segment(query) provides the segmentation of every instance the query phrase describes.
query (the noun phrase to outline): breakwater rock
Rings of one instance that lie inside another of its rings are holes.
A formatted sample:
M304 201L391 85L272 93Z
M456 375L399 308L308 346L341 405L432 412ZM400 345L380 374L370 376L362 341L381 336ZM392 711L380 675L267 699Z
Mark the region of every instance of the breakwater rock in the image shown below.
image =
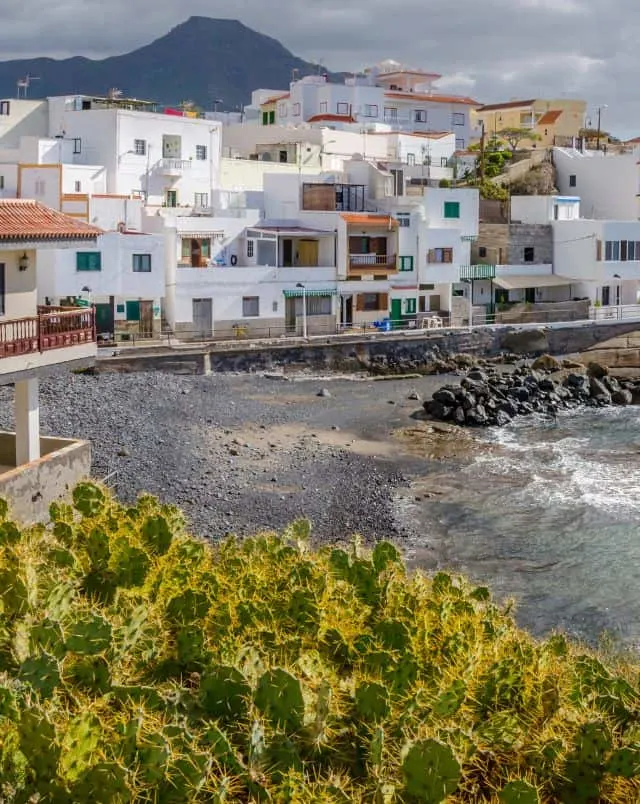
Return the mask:
M610 405L628 405L640 400L640 380L619 381L608 375L606 369L596 364L590 364L587 370L577 364L570 368L562 367L552 358L546 361L540 358L532 366L520 366L511 373L501 372L494 368L469 370L459 385L446 385L434 392L431 400L424 402L424 409L430 417L442 421L449 421L461 426L505 426L515 417L537 413L555 416L559 411L583 406L602 407Z

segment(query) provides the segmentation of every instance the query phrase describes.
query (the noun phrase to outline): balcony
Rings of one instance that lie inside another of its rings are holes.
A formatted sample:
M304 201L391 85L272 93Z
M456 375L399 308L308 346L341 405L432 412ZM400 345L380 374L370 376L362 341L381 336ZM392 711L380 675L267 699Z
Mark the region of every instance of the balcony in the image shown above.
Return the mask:
M157 172L163 175L173 177L178 177L182 176L184 172L190 169L192 161L173 158L162 158L156 165Z
M349 254L349 273L367 274L384 273L397 272L397 259L395 254L390 255L371 253L362 254Z
M459 276L461 281L494 279L496 275L496 266L489 264L476 264L472 265L460 265Z
M96 343L95 316L93 308L81 308L39 307L37 316L17 319L0 321L0 359L33 354L40 354L54 350ZM47 363L57 362L48 359ZM4 367L0 364L0 373Z

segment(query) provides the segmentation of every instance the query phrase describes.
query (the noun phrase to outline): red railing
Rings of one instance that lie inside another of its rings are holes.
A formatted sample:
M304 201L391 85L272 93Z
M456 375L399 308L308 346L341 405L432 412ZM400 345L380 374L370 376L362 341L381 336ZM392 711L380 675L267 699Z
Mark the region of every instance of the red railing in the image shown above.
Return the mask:
M41 352L88 343L96 342L95 313L94 308L78 308L44 307L38 309L38 316L4 321L0 321L0 358Z

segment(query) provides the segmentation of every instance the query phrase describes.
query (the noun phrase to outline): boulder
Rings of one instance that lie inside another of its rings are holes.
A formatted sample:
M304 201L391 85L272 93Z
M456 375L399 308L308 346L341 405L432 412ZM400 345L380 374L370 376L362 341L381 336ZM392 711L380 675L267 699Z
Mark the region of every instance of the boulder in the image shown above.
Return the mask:
M530 397L530 391L523 386L515 387L508 392L511 397L521 402L527 402Z
M464 409L459 405L455 410L453 416L453 421L458 425L463 426L465 423L465 413Z
M466 411L465 415L466 423L471 426L483 426L487 424L487 418L485 410L482 406L479 406L470 410Z
M603 384L611 394L615 393L616 391L620 390L620 385L616 378L606 375L601 380Z
M497 409L512 418L518 414L518 408L511 400L507 400L500 403Z
M473 356L463 353L459 353L461 354L456 354L450 359L454 362L461 368L474 366L476 364L476 360Z
M561 362L563 368L568 369L572 369L576 371L586 371L586 367L583 363L570 359L563 359Z
M533 370L551 372L560 370L562 366L561 362L554 357L548 354L544 354L537 358L533 362L531 367Z
M587 368L587 373L589 377L592 377L597 379L601 379L609 374L609 368L603 364L592 361L588 363Z
M588 379L584 375L572 374L574 373L568 375L565 381L565 385L569 388L580 390L587 389L589 385Z
M623 406L630 405L633 401L633 395L631 391L627 389L621 389L613 392L611 398L612 402L616 405Z
M473 369L467 373L467 377L472 380L485 383L488 379L486 373L478 369Z
M545 378L540 380L538 386L541 391L551 393L555 392L556 388L556 384L550 378Z
M591 397L596 400L605 404L611 404L611 394L600 379L598 379L592 376L589 381L590 393Z
M435 391L432 395L432 399L445 405L450 406L456 406L456 395L452 389L446 388L442 388Z
M433 399L423 404L424 408L429 415L436 419L444 421L450 418L454 407L448 406L437 400Z
M505 426L511 422L511 418L506 412L502 410L498 410L495 416L495 421L496 425L500 427Z

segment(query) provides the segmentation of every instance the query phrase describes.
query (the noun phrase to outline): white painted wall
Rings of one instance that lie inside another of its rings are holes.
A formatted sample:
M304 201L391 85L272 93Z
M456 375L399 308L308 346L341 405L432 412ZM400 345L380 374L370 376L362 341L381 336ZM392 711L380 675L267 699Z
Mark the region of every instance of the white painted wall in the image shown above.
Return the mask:
M5 267L5 311L0 320L11 319L33 316L37 314L37 296L38 256L35 249L20 249L16 250L6 249L0 246L0 261ZM23 254L27 255L29 263L27 270L21 271L19 267L19 261Z
M526 224L546 224L555 220L565 221L580 219L580 198L573 196L549 196L539 195L537 196L511 196L511 221Z
M0 114L0 149L16 149L20 147L20 138L27 136L45 136L47 132L48 109L46 100L42 100L14 99L4 99L8 104L8 113ZM3 110L6 110L6 106L2 106Z
M581 202L581 214L588 218L618 220L637 220L639 216L637 193L640 192L637 158L634 154L606 155L601 152L587 151L583 153L575 150L555 148L553 152L554 163L557 171L557 186L562 195L580 196ZM570 176L575 176L575 186L570 180Z

